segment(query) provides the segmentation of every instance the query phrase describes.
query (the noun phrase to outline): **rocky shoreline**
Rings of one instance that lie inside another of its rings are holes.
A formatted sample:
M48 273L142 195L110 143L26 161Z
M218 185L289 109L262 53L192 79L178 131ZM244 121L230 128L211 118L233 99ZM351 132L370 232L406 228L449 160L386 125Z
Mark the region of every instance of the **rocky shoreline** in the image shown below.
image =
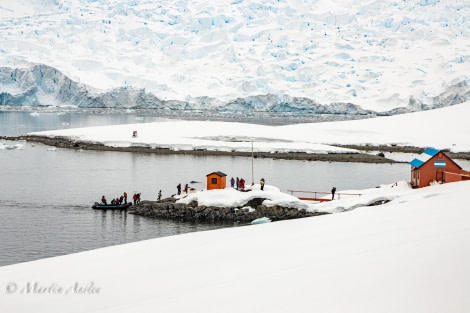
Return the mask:
M265 158L291 160L338 162L373 163L399 163L401 162L384 157L382 152L413 153L419 154L423 152L426 148L408 146L388 145L335 145L335 146L363 151L365 153L331 153L321 154L298 152L275 153L265 152L254 152L254 158ZM102 144L71 139L67 137L52 137L25 135L27 136L7 137L2 139L14 141L24 140L61 148L80 150L113 151L141 153L150 153L164 155L174 154L189 155L235 156L250 157L252 156L251 152L231 151L197 150L174 150L166 148L158 148L146 146L114 147ZM470 152L455 153L444 150L449 157L456 159L470 160ZM371 153L379 151L375 154Z
M233 156L252 157L251 152L231 151L195 150L175 150L164 148L158 148L142 146L118 147L107 146L100 143L95 143L75 140L65 137L57 137L35 136L27 135L29 136L7 137L3 139L13 141L24 140L61 148L80 150L115 151L141 153L149 153L165 155L171 154L194 155ZM319 154L298 152L286 153L254 152L254 158L265 158L289 160L319 161L336 162L380 163L395 163L398 162L378 155L364 153L335 153Z
M157 218L175 220L186 222L215 223L249 223L254 220L263 217L267 217L272 221L276 221L301 218L327 214L318 212L308 212L302 209L292 208L277 206L267 207L261 203L266 199L256 198L251 200L241 207L225 207L199 206L195 200L188 204L180 203L176 203L176 198L169 198L159 201L142 201L141 203L131 206L127 213L153 218Z

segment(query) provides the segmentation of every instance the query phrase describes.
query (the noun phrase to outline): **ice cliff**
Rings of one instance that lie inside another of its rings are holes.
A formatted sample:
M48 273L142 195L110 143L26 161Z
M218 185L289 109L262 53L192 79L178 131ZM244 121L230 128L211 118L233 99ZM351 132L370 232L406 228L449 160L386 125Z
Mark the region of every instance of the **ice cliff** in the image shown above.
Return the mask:
M185 101L175 100L163 100L146 90L129 87L119 87L106 90L97 89L74 81L56 69L45 65L34 65L30 67L16 68L0 67L0 105L17 106L50 106L88 108L123 108L136 109L183 110L212 111L234 113L260 112L302 114L339 114L362 115L386 115L417 111L452 105L470 100L470 87L465 81L450 87L442 94L434 98L432 106L420 104L410 101L409 106L382 112L363 109L359 106L351 103L338 103L320 104L308 98L269 94L236 98L225 102L211 97L189 98Z
M10 105L53 105L57 106L186 109L194 110L291 112L304 113L391 114L450 105L468 100L470 25L470 2L465 0L445 1L433 0L369 1L284 0L186 1L54 0L48 1L19 0L0 4L0 103Z

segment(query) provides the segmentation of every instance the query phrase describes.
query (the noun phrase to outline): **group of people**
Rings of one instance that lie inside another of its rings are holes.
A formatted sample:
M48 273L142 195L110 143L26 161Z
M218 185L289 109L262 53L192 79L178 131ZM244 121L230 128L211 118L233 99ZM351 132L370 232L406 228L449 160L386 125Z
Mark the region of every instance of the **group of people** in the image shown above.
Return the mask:
M125 191L122 195L111 200L110 205L117 205L128 204L127 199L128 195ZM134 205L140 203L141 201L141 193L139 192L133 194L132 199ZM108 205L107 198L103 195L101 199L101 203L100 204L104 205ZM159 202L162 198L162 190L159 190L157 194L157 199ZM186 191L187 189L189 187L186 187Z
M245 188L245 185L246 181L242 178L236 177L236 179L235 179L232 177L231 176L230 183L232 188L236 188L238 190L242 190L242 192ZM264 190L265 183L265 179L263 178L261 178L260 183L260 189L263 190Z
M134 205L140 203L141 199L141 193L134 193L133 197L133 201Z
M235 179L232 177L231 176L230 183L232 188L236 188L238 190L242 190L242 192L245 188L245 180L242 178L236 177L236 179ZM265 183L265 179L263 178L261 178L260 183L260 189L263 190L264 190Z
M232 177L230 181L231 185L232 188L236 188L238 190L244 190L245 188L245 180L242 178L236 177L236 180Z
M233 177L230 179L231 187L236 189L244 191L245 187L245 180L242 178L236 177L236 181ZM120 196L112 199L110 205L116 205L127 204L127 193L125 192ZM140 203L141 199L141 192L137 193L134 193L132 198L134 205ZM260 184L260 190L264 190L265 183L265 179L261 177ZM101 204L108 205L107 201L105 196L103 195L101 199ZM334 200L336 191L336 187L333 187L331 191L332 196L332 200ZM162 197L162 190L159 190L157 196L157 200L160 201ZM182 190L181 189L181 182L177 186L178 195L181 195ZM183 192L188 193L189 189L188 183L186 184Z
M110 203L112 205L118 205L127 204L127 196L128 198L127 192L124 192L123 195L120 196L112 199ZM133 203L135 204L140 203L140 199L141 193L134 193L133 198ZM101 204L105 205L109 205L108 204L105 196L103 195L101 199Z
M182 190L182 186L180 182L177 186L177 194L180 195L181 195ZM188 184L185 184L185 186L183 192L187 194L189 190L189 188Z

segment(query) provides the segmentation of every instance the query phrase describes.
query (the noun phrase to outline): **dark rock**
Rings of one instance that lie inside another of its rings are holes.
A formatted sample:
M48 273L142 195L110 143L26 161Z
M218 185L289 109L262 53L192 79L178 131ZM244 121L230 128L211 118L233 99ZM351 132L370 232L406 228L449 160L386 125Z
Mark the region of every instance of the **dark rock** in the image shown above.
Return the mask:
M195 200L191 201L188 205L188 206L193 207L197 207L198 206L198 202Z
M261 204L265 199L257 198L250 201L240 208L228 207L198 206L196 200L189 204L177 203L174 201L166 199L159 201L143 201L139 204L133 206L128 211L129 213L153 218L158 218L169 219L192 222L217 223L232 223L237 222L244 223L248 223L258 218L267 217L274 221L306 217L324 214L326 213L314 213L294 208L289 208L278 206L268 207ZM251 207L255 206L255 210L246 209L247 205Z
M247 202L245 206L250 206L248 207L256 208L261 205L262 205L262 203L267 199L263 198L255 198Z
M373 206L382 205L391 201L387 199L383 200L379 200L369 204L368 206Z

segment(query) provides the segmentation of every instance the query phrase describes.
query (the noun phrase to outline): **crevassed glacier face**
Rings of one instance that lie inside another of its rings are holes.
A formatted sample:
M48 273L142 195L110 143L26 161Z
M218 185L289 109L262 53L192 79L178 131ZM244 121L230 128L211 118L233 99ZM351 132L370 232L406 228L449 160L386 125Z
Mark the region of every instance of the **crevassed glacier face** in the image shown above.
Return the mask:
M0 101L40 104L51 100L43 97L46 93L57 95L56 99L82 106L109 106L112 99L116 106L131 106L151 107L160 101L180 107L187 104L203 107L205 103L219 101L225 105L242 109L252 105L254 110L270 105L282 111L296 110L298 104L272 103L257 103L256 98L273 95L281 100L285 95L294 99L309 99L310 104L354 103L363 109L383 112L414 103L418 106L434 105L433 100L453 86L468 79L470 68L468 60L470 2L464 0L448 1L307 1L183 1L51 0L47 1L17 0L0 6L0 66L16 69L24 68L26 62L44 64L68 77L59 86L38 80L38 93L21 85L33 86L29 76L15 76L16 82L0 86Z
M326 104L320 104L308 98L269 94L252 96L240 97L226 102L219 99L207 97L187 97L185 101L177 100L163 100L144 89L138 89L130 87L119 87L106 90L100 90L72 80L56 69L45 65L36 64L29 67L14 68L0 67L0 105L7 106L29 107L46 106L65 108L98 109L121 109L158 110L160 115L173 116L173 112L187 111L189 115L208 117L211 111L211 117L224 116L224 114L236 114L240 117L250 115L252 119L263 118L264 113L266 118L273 118L275 113L277 118L302 117L319 121L370 117L378 115L389 115L437 108L464 102L470 99L470 87L466 81L461 82L449 88L442 94L434 98L432 107L410 99L409 106L381 112L366 110L355 104L337 102ZM345 117L335 117L330 115L345 115Z

